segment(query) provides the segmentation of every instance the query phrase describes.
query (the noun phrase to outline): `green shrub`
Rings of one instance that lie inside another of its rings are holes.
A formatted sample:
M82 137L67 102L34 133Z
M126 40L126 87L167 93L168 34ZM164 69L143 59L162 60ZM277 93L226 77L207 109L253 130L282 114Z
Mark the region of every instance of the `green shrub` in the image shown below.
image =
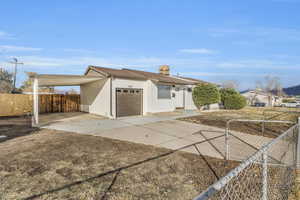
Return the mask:
M199 109L199 107L220 102L220 94L218 89L215 85L205 83L207 84L200 84L196 86L193 90L193 99L195 104Z
M247 101L245 97L239 94L230 94L232 95L227 95L225 99L224 100L224 108L227 109L240 109L244 108L247 104Z
M222 88L221 90L220 88L221 102L224 106L225 99L227 98L227 96L232 95L236 95L240 94L234 89L230 88Z

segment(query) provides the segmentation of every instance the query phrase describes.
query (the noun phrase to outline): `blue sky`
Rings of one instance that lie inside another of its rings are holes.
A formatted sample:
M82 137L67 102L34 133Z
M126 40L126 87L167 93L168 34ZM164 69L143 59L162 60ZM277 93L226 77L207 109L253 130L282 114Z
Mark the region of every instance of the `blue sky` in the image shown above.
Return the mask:
M18 85L25 79L24 71L34 71L40 73L73 74L83 74L88 65L97 65L107 67L120 68L125 67L156 72L160 64L169 64L173 74L179 74L214 82L220 83L225 80L237 80L241 89L253 88L256 81L267 75L279 76L284 86L289 86L299 84L300 68L300 0L228 0L224 1L210 0L181 1L169 0L106 1L94 0L76 1L67 0L59 1L55 0L47 1L30 0L22 1L12 0L1 2L0 15L0 65L12 71L12 67L7 61L14 57L25 63L20 69Z

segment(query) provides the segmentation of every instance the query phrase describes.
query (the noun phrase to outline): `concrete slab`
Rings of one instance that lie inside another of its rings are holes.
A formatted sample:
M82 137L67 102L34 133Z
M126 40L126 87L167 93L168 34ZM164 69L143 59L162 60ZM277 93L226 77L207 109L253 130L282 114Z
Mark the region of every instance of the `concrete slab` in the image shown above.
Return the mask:
M132 126L132 125L125 122L123 122L119 120L112 120L108 119L100 120L95 120L89 119L91 120L84 120L73 122L74 121L60 122L41 127L44 128L59 130L80 133L92 133L101 131L114 129L124 127Z
M174 150L176 150L183 147L193 144L194 143L188 140L180 139L177 138L175 139L164 142L156 144L155 146L162 147ZM183 151L187 150L187 148L185 149L183 149Z
M57 130L68 131L79 133L93 133L96 131L100 131L113 129L118 128L131 126L138 125L144 125L146 124L171 120L167 117L151 116L143 116L125 117L117 119L108 119L101 117L95 119L91 117L88 118L85 116L90 114L83 114L74 118L70 118L62 120L43 126L41 127L44 128L53 129ZM191 116L195 115L195 113L184 113L184 114L173 116L171 117L179 118L177 117Z
M174 120L170 120L168 121L164 121L153 123L143 125L143 127L145 127L154 130L158 132L179 138L186 137L184 136L190 135L200 130L201 128L201 126L196 125L198 124L193 124L181 121Z
M175 120L173 118L183 117L184 115L168 116L127 117L115 120L108 119L76 118L76 119L57 122L42 128L46 128L67 131L84 134L88 134L137 143L162 147L174 150L189 145L208 139L214 138L213 140L196 145L201 154L217 158L223 159L225 155L225 143L224 130L216 127ZM260 148L264 144L272 140L271 138L246 134L232 131L233 136L231 136L229 141L230 149L230 159L235 160L243 160L247 158L255 152L256 148ZM183 149L182 151L199 154L196 148L194 146ZM223 136L218 138L213 137Z
M92 134L95 135L115 139L133 142L136 143L140 143L150 145L154 145L176 139L175 137L164 134L145 128L137 126L128 126L130 127L125 127L113 129L108 130L94 133Z

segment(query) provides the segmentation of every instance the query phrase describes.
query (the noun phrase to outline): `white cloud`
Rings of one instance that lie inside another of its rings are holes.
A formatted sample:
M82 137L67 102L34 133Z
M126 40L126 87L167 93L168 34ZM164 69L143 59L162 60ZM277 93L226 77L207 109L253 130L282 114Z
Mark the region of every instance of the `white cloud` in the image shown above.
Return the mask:
M251 74L247 73L235 73L219 72L201 72L198 71L194 72L183 72L179 74L190 76L214 76L212 77L219 76L227 76L232 77L236 76L243 77L259 77L267 75L265 74L261 74L249 73Z
M89 56L81 56L63 57L59 58L57 57L35 56L20 56L19 59L27 65L34 67L63 67L78 66L85 67L89 65L105 66L110 67L120 68L125 67L144 68L153 67L163 64L169 64L186 63L182 60L178 59L173 59L150 57L124 58L120 57L114 58L108 58Z
M67 48L63 49L63 51L71 53L86 54L92 54L97 52L95 51L84 49L80 49L70 48Z
M9 52L22 52L31 51L29 52L34 51L40 51L43 49L41 48L26 47L22 46L4 45L0 45L0 51Z
M181 49L178 51L182 53L197 54L213 54L217 53L213 50L208 49L204 48L199 48L195 49Z
M88 57L77 57L57 58L53 57L35 56L21 56L20 59L26 65L34 67L60 67L79 66L83 66L85 67L89 65L98 65L111 66L114 65L107 60L102 58Z
M209 77L239 77L237 78L246 77L257 77L255 78L269 76L286 77L284 78L293 77L297 77L297 75L282 74L265 72L266 73L243 73L225 72L202 72L197 71L193 72L183 72L179 73L182 75L189 76Z
M254 60L243 60L227 61L217 62L215 66L220 68L229 69L234 69L238 68L243 69L271 69L276 70L280 69L284 70L298 70L300 67L300 65L296 63L296 64L289 63L277 61L267 60L258 60L252 59Z
M46 67L66 67L64 68L73 67L84 68L89 65L93 65L104 66L115 68L131 68L152 69L157 67L162 64L168 64L171 66L171 70L175 73L183 70L187 71L204 70L208 69L233 71L237 69L250 70L296 70L300 70L300 64L294 63L281 62L274 60L261 60L257 59L247 60L228 60L202 59L192 59L170 58L148 57L129 57L105 57L83 56L61 57L32 56L31 56L18 56L19 60L25 63L26 66L30 66L35 68Z
M296 41L300 41L300 30L298 29L287 28L275 27L253 27L247 26L249 27L231 28L216 28L208 29L210 36L215 37L223 37L230 36L246 38L253 37L257 39L262 39L263 42L268 41L289 40ZM246 40L249 41L249 39Z
M239 29L229 28L212 28L207 31L209 31L211 36L214 37L223 37L227 35L239 34L243 32Z
M0 39L13 39L14 37L10 34L6 32L2 31L0 31Z

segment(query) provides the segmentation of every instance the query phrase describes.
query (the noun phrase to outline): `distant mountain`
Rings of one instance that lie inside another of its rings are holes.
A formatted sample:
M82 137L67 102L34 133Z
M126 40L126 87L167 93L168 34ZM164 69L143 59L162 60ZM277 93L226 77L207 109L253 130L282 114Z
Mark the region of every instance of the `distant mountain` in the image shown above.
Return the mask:
M284 93L288 95L294 95L292 96L299 95L300 95L300 85L296 85L298 86L294 86L286 88L283 89Z

